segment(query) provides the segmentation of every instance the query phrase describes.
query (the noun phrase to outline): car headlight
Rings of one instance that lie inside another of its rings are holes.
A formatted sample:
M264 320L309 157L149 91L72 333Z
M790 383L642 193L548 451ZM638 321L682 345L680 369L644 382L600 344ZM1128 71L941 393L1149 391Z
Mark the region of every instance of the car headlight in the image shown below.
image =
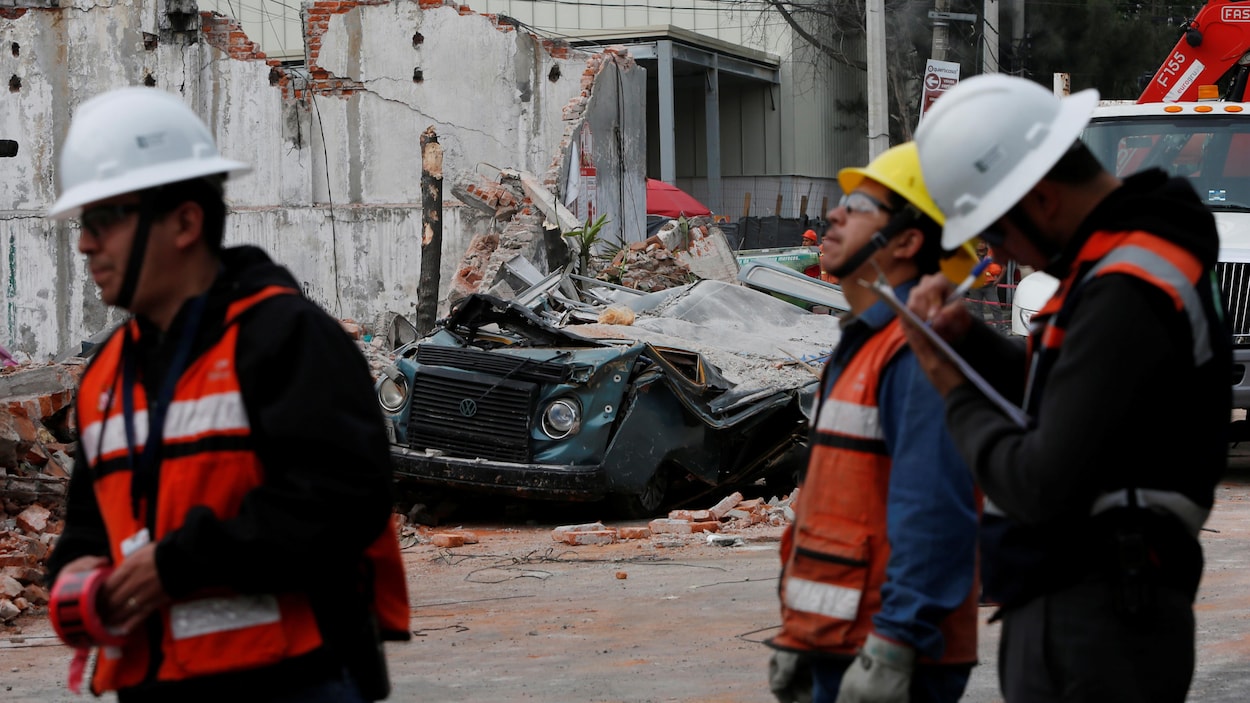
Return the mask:
M581 411L578 403L574 400L566 398L551 401L542 413L540 425L542 432L552 439L559 440L575 434L580 428Z
M1038 311L1021 308L1019 312L1019 319L1026 331L1029 327L1029 324L1032 316Z
M389 367L383 370L383 374L377 385L377 394L379 402L384 411L391 415L400 412L406 403L408 392L408 383L406 377L396 369Z

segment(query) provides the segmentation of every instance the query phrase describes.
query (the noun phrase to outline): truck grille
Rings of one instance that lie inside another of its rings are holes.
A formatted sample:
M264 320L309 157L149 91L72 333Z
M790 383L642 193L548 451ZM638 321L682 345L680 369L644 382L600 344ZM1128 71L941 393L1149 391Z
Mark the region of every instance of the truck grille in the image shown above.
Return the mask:
M1250 264L1219 262L1216 269L1223 296L1225 309L1233 336L1234 344L1238 346L1250 346Z
M534 384L453 369L423 368L416 373L407 426L408 445L414 449L438 449L450 456L525 463L530 461L529 433L536 388Z

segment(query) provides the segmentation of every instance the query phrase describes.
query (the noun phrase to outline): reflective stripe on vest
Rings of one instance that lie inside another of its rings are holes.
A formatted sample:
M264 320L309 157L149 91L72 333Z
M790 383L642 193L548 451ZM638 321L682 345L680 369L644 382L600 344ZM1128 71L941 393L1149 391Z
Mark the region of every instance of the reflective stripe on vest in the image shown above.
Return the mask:
M1175 516L1182 524L1190 535L1196 538L1210 515L1210 509L1203 508L1180 492L1138 488L1133 489L1131 495L1129 489L1122 489L1102 494L1094 502L1090 512L1091 516L1117 508L1130 507L1139 507L1163 511Z
M1213 357L1207 318L1195 286L1198 281L1189 279L1176 265L1154 252L1141 246L1127 245L1115 249L1091 268L1083 279L1088 280L1105 273L1128 273L1153 283L1169 294L1177 308L1184 311L1190 323L1194 366L1201 366Z
M1048 359L1055 355L1064 341L1066 321L1065 303L1074 292L1096 277L1115 273L1130 275L1153 285L1168 295L1177 311L1184 313L1190 325L1193 366L1200 366L1213 358L1208 319L1196 287L1203 274L1202 266L1191 252L1148 232L1135 231L1122 233L1097 232L1085 243L1072 264L1069 276L1062 281L1056 293L1031 319L1028 346L1030 362L1024 405L1026 411L1034 412L1042 376L1049 367Z
M886 523L886 506L891 462L884 440L877 400L881 372L906 343L897 319L870 337L843 369L818 408L809 467L795 505L795 520L782 537L781 630L771 644L791 650L855 654L872 630L872 617L882 608L881 591L890 554ZM968 663L976 661L976 587L972 588L965 602L940 625L946 645L940 663Z

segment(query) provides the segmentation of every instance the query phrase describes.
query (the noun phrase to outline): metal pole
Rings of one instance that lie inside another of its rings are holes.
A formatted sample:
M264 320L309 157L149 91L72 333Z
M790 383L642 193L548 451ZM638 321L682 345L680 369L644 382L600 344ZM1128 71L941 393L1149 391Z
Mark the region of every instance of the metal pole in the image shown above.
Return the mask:
M870 160L889 148L888 103L884 0L866 0L867 63L868 141Z
M931 52L932 58L939 60L946 60L949 52L949 27L946 20L939 19L934 21L933 34L933 43ZM950 0L936 0L935 5L935 10L939 12L948 12L950 9Z
M676 185L675 153L674 67L672 41L658 41L657 45L658 81L658 104L660 159L660 175L662 181Z
M985 0L982 19L983 27L982 35L983 41L983 56L982 69L983 73L997 73L999 69L999 0Z

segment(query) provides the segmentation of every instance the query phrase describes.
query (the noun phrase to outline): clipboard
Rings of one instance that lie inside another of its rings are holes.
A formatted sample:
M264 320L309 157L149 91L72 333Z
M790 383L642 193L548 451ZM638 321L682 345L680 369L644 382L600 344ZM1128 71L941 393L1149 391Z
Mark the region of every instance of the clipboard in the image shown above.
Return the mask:
M1030 425L1030 418L1026 412L1006 399L950 346L948 342L935 332L929 324L921 319L897 298L892 287L883 277L879 277L874 283L860 279L859 283L873 291L901 318L905 318L917 328L926 339L930 341L943 357L955 365L966 378L1019 427L1026 428Z

